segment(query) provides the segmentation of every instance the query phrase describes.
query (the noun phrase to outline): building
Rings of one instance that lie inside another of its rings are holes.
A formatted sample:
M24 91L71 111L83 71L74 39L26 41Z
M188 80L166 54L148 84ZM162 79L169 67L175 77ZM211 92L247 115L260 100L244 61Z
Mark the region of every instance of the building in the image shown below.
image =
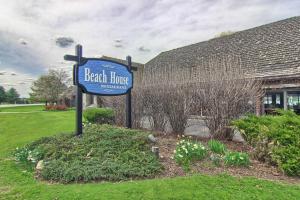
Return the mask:
M291 18L253 28L246 30L233 33L233 34L186 46L163 52L149 61L145 65L133 62L134 81L134 85L149 84L158 84L162 78L172 77L171 81L181 81L185 79L192 79L198 76L201 71L205 70L210 57L213 56L217 58L222 57L235 56L240 58L241 66L245 69L251 69L255 72L254 76L258 79L263 80L263 87L266 93L265 97L256 102L256 110L257 114L266 113L274 108L293 109L300 114L300 16ZM83 101L84 107L93 106L102 106L102 102L99 96L84 94ZM124 60L103 56L103 58L117 61L126 64L126 60Z
M237 56L240 58L241 66L245 69L254 69L254 76L258 79L263 80L263 87L266 92L265 97L257 102L256 110L257 114L264 113L274 108L293 109L298 112L300 111L300 17L294 17L288 19L237 32L233 34L186 46L161 53L157 56L145 64L143 80L144 84L154 84L158 83L162 77L172 77L171 81L181 81L185 79L192 79L198 76L201 71L205 70L208 61L211 56L220 57Z

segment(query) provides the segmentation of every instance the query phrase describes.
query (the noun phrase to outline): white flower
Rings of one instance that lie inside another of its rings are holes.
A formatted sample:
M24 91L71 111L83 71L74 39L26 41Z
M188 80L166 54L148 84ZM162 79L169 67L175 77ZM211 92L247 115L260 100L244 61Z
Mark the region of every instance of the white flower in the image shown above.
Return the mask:
M203 150L206 148L203 146L200 148Z

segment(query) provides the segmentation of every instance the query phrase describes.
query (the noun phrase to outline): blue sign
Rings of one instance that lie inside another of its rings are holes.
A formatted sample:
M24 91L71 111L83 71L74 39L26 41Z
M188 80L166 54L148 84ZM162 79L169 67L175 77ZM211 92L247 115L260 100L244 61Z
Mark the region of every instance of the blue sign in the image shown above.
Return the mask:
M85 59L83 63L79 64L76 71L77 82L78 86L82 88L82 90L86 93L101 95L120 95L125 94L129 92L133 86L133 77L132 72L129 71L126 65L112 61L101 59L96 59L90 58L92 59Z

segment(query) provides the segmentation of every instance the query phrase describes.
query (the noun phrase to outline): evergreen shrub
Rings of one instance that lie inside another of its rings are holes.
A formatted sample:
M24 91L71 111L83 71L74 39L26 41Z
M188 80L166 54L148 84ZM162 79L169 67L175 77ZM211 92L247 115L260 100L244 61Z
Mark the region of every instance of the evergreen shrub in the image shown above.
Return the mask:
M91 123L104 124L111 124L111 125L115 123L115 119L114 110L110 108L89 108L85 110L84 109L83 115L86 120Z
M22 150L18 149L20 161L28 161L29 152L34 152L38 149L41 153L34 157L34 164L43 159L43 167L39 172L39 176L45 180L66 183L75 182L104 181L118 181L136 179L149 177L153 177L163 169L159 161L151 151L151 147L147 138L148 134L147 132L123 128L119 128L108 125L100 125L92 124L85 127L83 135L80 138L70 134L62 134L55 136L42 138L27 145Z
M266 162L277 165L282 171L289 175L300 176L300 116L296 114L292 111L287 111L277 110L278 115L274 116L258 116L251 115L243 119L240 119L233 122L234 125L239 128L246 141L250 143L255 149L255 156L259 159Z

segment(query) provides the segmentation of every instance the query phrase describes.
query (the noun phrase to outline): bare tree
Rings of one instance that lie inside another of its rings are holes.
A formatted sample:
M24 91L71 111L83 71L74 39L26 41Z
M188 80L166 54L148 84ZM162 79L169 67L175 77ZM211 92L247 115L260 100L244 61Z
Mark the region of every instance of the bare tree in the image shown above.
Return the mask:
M148 117L150 124L151 128L154 130L163 132L165 130L166 120L163 105L164 107L163 97L164 99L164 93L163 86L158 86L158 85L155 87L150 85L148 86L143 86L143 88L139 91L142 93L143 97L142 101L143 107L143 113Z
M198 82L199 86L202 90L200 96L202 103L202 109L205 116L206 116L205 121L213 137L222 138L231 137L229 136L226 128L234 118L237 118L248 112L253 112L254 106L257 99L261 97L263 93L260 81L256 80L254 77L255 71L251 70L246 70L242 68L241 63L238 57L226 57L228 58L211 57L207 65L207 70L203 72Z
M204 120L213 137L222 138L227 138L231 136L227 128L232 120L241 116L248 112L253 112L257 99L261 98L263 94L261 82L255 79L255 71L251 70L245 70L242 66L239 56L211 56L203 62L201 62L201 66L194 66L193 74L188 74L186 69L183 78L176 74L177 80L173 81L174 75L167 78L160 77L160 83L150 85L151 81L147 81L142 85L135 87L132 92L133 114L133 127L140 128L141 124L143 118L148 118L152 129L158 131L165 131L168 121L171 126L174 133L183 135L189 115L196 115L205 116ZM115 108L117 118L116 120L118 125L124 125L125 119L125 97L114 97L110 98L111 106Z
M176 84L172 83L174 84L166 84L164 88L165 90L163 94L164 94L163 101L164 103L163 110L169 121L172 128L173 133L178 134L183 134L187 123L189 113L188 112L188 107L191 105L187 105L188 103L187 99L189 98L187 94L188 94L188 91L186 85L182 84Z
M178 79L177 82L166 78L161 78L159 84L142 86L143 94L143 100L144 112L153 119L153 129L163 131L165 127L166 122L169 121L174 132L182 134L187 123L188 116L192 114L196 115L205 116L204 120L213 137L226 138L231 136L227 128L232 120L248 112L253 112L256 101L261 97L263 93L260 82L254 78L255 71L251 70L245 70L242 66L239 56L211 56L206 61L201 63L203 66L196 66L195 75L190 74L190 78L187 77Z

